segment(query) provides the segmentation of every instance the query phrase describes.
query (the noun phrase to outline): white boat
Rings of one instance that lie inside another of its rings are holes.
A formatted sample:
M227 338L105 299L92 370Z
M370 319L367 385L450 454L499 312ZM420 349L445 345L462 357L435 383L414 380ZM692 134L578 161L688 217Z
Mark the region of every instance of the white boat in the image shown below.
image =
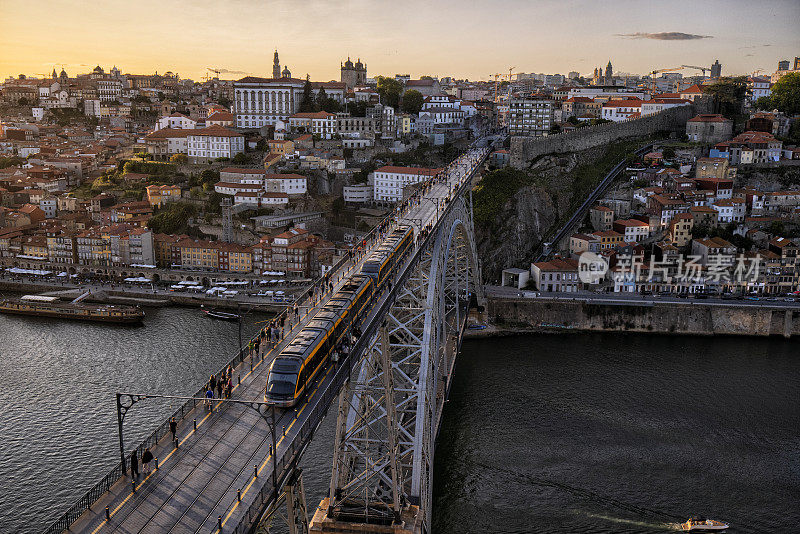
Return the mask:
M688 520L680 525L682 531L721 531L729 528L729 524L720 521L709 519L694 518L688 519Z

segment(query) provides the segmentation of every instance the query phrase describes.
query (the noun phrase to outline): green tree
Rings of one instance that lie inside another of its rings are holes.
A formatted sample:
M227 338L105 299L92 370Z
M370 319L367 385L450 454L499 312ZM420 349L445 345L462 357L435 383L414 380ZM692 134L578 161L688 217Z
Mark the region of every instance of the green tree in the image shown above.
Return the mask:
M674 158L676 154L674 148L672 147L666 147L662 150L662 154L663 158L670 160Z
M196 215L197 211L197 207L193 204L178 202L173 202L168 204L152 217L148 220L147 227L156 233L174 234L181 233L186 233L189 219Z
M185 154L181 153L177 153L170 157L170 162L173 163L180 164L184 164L188 163L188 156Z
M419 91L413 90L407 90L402 97L402 111L406 113L417 114L422 108L424 97Z
M366 102L360 101L362 102L358 102L348 103L346 107L351 116L356 117L366 117L366 110L367 106Z
M741 113L745 99L749 93L747 82L747 77L742 76L731 78L722 78L717 82L705 88L703 92L713 96L716 111L729 118L734 118L734 116Z
M394 78L379 76L377 79L377 91L380 95L381 103L397 109L399 104L403 88L402 84Z
M23 97L19 99L18 104L21 106L27 106L29 103L28 99L25 97Z
M249 159L244 153L240 152L239 152L232 159L233 163L241 165L244 164L248 163Z
M313 91L309 76L307 75L303 90L303 95L301 99L299 110L301 112L312 112L316 111L316 105L313 93Z
M219 105L220 105L228 109L230 109L230 107L232 103L230 99L224 96L221 96L218 100Z
M772 87L771 101L774 107L780 111L790 116L800 114L800 73L791 73L781 77Z
M771 110L775 109L771 96L764 96L758 98L754 104L754 108L762 110Z
M325 87L320 87L320 88L316 96L316 108L319 110L324 109L325 105L327 104L328 96L324 88Z

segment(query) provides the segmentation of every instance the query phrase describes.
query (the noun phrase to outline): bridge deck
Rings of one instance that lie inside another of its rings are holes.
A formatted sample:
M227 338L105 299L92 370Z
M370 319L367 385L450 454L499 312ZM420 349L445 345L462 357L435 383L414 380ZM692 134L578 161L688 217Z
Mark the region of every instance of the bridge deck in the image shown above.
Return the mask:
M131 476L122 477L71 526L70 532L168 533L217 532L218 518L222 517L223 531L231 532L244 520L253 520L248 514L263 485L272 483L273 458L270 452L272 439L267 422L256 411L245 405L215 401L213 411L199 404L179 422L177 433L179 445L177 449L167 436L151 450L158 460L159 468L148 474L140 473L133 491ZM296 450L299 442L310 433L308 425L310 414L321 420L320 409L324 412L337 393L329 391L333 373L330 368L297 408L276 411L277 461L281 472L280 462ZM264 358L255 357L252 372L248 360L234 370L234 390L231 398L237 400L262 400L269 364L282 347L288 343L313 314L313 309L293 325L282 342L264 354ZM454 165L445 179L433 185L424 197L434 201L417 203L400 216L420 228L435 223L439 213L437 205L441 199L449 196L462 170ZM387 294L374 301L367 323L371 322ZM359 272L362 258L349 266L348 273ZM314 309L327 303L327 294ZM109 508L110 520L105 517L105 508ZM193 419L197 420L197 430L193 428ZM241 489L241 503L236 495ZM257 465L258 477L253 473Z

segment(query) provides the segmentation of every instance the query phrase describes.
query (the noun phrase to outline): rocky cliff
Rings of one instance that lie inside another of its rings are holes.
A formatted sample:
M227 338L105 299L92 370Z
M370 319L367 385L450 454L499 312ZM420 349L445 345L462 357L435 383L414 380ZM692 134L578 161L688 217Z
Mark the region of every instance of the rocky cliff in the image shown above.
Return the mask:
M487 173L478 184L474 193L476 234L478 250L483 263L484 278L488 281L499 281L503 269L511 267L527 268L542 240L572 213L613 166L648 140L641 137L576 152L540 156L529 162L525 169L506 168Z

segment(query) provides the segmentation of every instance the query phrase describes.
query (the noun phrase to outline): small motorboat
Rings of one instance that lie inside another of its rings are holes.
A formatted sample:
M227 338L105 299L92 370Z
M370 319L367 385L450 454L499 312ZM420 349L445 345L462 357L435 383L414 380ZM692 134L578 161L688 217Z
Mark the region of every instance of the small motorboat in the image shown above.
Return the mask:
M469 324L467 328L471 330L482 330L487 328L487 326L486 325L478 324Z
M201 306L202 312L208 317L216 319L231 321L239 321L241 317L239 314L206 309Z
M692 517L685 522L680 524L682 531L721 531L729 528L729 524L720 521L709 519L704 519L696 517Z

